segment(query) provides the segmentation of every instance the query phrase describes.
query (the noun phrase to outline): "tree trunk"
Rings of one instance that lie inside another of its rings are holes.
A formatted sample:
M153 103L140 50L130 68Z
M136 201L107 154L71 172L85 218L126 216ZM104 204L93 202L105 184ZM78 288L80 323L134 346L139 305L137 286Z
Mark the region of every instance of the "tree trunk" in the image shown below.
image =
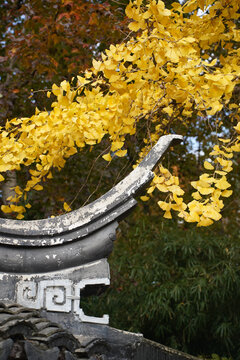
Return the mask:
M5 180L2 187L2 197L3 203L4 205L8 205L10 202L11 201L7 200L10 196L14 197L16 195L14 189L17 185L17 182L16 171L7 171L5 176Z

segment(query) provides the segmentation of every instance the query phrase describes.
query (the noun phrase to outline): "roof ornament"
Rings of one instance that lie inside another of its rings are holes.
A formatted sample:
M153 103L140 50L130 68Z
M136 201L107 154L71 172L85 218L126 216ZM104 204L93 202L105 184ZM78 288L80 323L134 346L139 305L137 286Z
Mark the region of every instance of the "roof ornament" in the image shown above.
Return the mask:
M142 161L131 173L108 192L95 201L79 209L58 217L47 219L27 221L0 219L0 300L12 301L24 306L41 310L44 316L50 320L55 321L68 327L79 329L79 323L108 324L109 318L107 314L102 317L87 316L81 308L80 300L82 292L88 293L89 289L96 291L109 285L110 281L109 265L107 259L112 251L119 221L126 216L137 203L134 197L148 185L154 176L153 170L169 147L182 140L182 136L176 135L166 135L161 137L156 144Z

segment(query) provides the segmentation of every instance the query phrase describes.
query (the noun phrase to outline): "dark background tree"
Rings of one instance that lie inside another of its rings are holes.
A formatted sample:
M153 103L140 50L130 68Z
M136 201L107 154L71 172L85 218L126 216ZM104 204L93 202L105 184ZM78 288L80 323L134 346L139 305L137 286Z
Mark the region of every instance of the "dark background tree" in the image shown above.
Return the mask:
M31 114L36 106L42 108L50 106L41 92L51 87L54 82L58 83L64 79L70 79L85 70L91 63L93 55L97 57L110 43L120 41L125 37L123 19L124 9L117 4L113 5L107 2L95 1L62 1L58 0L48 1L35 0L31 1L23 0L2 1L0 13L1 19L1 66L0 70L1 82L1 121L17 116ZM32 101L27 101L30 94L33 88Z
M240 274L239 270L240 254L240 236L238 227L231 227L231 231L224 232L221 223L216 224L209 229L197 229L192 225L181 224L177 221L159 220L158 209L152 204L148 206L139 206L137 210L121 224L114 251L110 259L111 269L111 285L108 291L99 297L84 299L83 303L84 312L100 316L104 313L110 314L110 325L116 327L130 331L143 333L145 337L177 349L199 356L210 356L214 353L236 360L240 359L240 343L239 339L240 323Z

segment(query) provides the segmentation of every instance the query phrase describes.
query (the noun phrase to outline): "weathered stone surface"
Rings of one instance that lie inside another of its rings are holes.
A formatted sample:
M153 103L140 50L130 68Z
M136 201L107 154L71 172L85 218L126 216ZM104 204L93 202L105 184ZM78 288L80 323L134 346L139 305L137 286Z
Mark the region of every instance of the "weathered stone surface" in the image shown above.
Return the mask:
M0 240L0 271L8 273L24 274L45 273L52 271L58 271L64 269L71 268L105 258L110 254L113 248L113 243L118 223L114 221L103 227L98 229L98 231L90 235L79 240L77 233L70 232L63 235L65 239L71 235L75 241L67 242L57 246L44 246L44 240L42 240L42 247L31 246L35 244L35 240L29 241L30 246L21 246L17 243L13 244L17 237L12 238L12 247L1 243L1 237ZM119 211L119 216L123 214Z
M2 303L0 306L1 315L6 314L10 316L6 317L0 317L0 360L12 360L16 359L27 360L77 360L82 359L101 360L199 360L197 358L169 348L151 341L144 339L141 334L135 334L119 330L103 325L91 325L85 328L85 335L74 335L64 329L58 325L40 316L40 312L35 310L26 308L15 304L6 304ZM80 324L85 327L88 324ZM26 326L22 328L22 323Z
M13 346L13 340L9 338L9 339L4 340L0 342L0 360L8 360L9 357Z
M159 360L200 360L200 359L182 352L165 346L160 344L143 338L136 348L136 350L132 359L135 360L144 360L148 359Z
M52 323L48 320L40 316L39 312L33 309L29 309L19 305L15 304L8 304L0 303L0 339L4 340L10 338L14 338L21 333L21 337L22 336L47 346L63 346L69 350L75 349L79 347L79 343L77 339L70 333L63 329L57 324Z
M66 351L64 352L65 360L77 360L78 358L68 351ZM87 359L86 357L85 359Z
M70 324L73 320L77 325L81 321L94 322L108 324L108 316L106 315L101 318L90 316L86 316L81 308L81 295L96 294L101 293L110 282L110 276L109 265L106 259L102 259L88 264L73 268L55 272L51 272L43 274L10 274L6 275L0 274L0 295L2 299L14 301L24 306L37 309L48 310L44 316L48 318L48 313L55 312L57 316L53 321L58 322L58 313L67 313L69 318ZM7 318L9 315L5 313L3 316Z
M45 350L40 350L40 349L33 345L28 341L25 341L24 346L26 357L29 360L58 360L59 355L59 351L60 352L58 348L49 349L44 351Z
M65 330L58 325L53 323L46 319L41 317L39 312L33 309L29 309L16 304L0 303L0 360L11 360L15 359L28 360L63 360L71 359L70 354L73 355L72 359L88 359L86 352L84 357L75 355L75 351L81 349L81 345L78 339L74 337L71 333Z

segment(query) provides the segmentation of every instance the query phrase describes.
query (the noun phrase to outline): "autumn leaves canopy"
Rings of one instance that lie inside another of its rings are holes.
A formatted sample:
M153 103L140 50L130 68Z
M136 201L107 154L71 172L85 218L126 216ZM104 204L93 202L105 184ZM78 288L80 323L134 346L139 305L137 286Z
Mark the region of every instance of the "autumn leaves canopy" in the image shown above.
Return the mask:
M211 117L215 118L216 144L204 163L205 171L197 181L191 181L194 191L192 195L193 199L188 204L184 200L184 191L180 186L178 177L172 175L168 169L160 165L143 201L149 199L156 189L166 194L165 200L157 202L167 218L171 218L173 210L187 222L195 222L200 226L207 226L221 218L220 212L224 205L223 199L232 195L228 175L232 170L232 159L235 153L240 151L240 128L238 103L235 103L233 92L239 84L240 52L238 45L240 39L238 2L233 0L189 0L183 5L174 2L171 9L166 9L163 1L147 1L137 0L129 3L126 9L126 15L131 21L129 25L130 33L125 42L111 46L103 53L100 60L93 60L93 66L84 75L73 78L71 84L65 80L59 85L53 84L52 88L45 95L54 99L51 112L36 109L34 116L9 120L1 130L0 167L2 182L6 170L20 170L21 166L31 166L30 172L31 176L23 188L17 187L15 197L11 199L11 204L2 206L3 212L15 212L19 219L23 218L27 207L31 206L27 201L27 192L34 190L41 191L43 184L43 179L52 177L51 171L52 167L63 168L67 159L87 145L94 146L107 135L111 142L111 149L103 156L106 161L111 161L114 156L122 157L128 154L124 146L126 136L134 134L140 122L152 131L146 131L145 146L139 153L139 162L160 136L171 132L174 125L178 123L187 129L190 121L207 121ZM224 113L233 126L228 137L224 137ZM71 209L65 204L66 211Z

